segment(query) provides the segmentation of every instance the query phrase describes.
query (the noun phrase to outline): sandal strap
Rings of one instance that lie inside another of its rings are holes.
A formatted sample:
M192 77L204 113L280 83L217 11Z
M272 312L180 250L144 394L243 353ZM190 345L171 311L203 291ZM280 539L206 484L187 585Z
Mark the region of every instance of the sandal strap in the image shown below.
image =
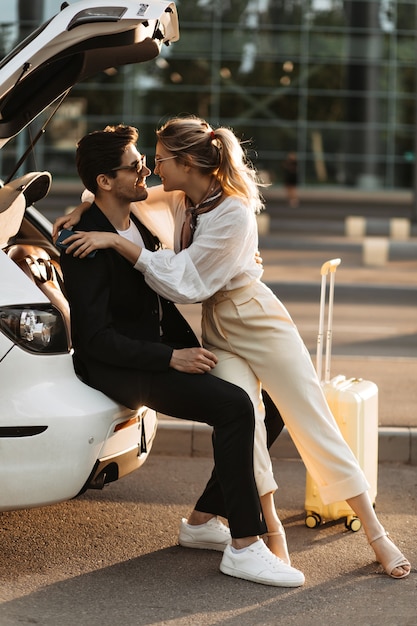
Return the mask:
M369 544L370 546L375 542L380 539L384 537L386 537L390 539L389 533L385 531L384 531L371 540L369 540Z
M383 563L382 565L386 573L393 578L403 578L409 575L409 571L400 576L393 576L392 571L399 567L409 566L411 567L410 563L391 539L388 532L384 532L380 534L369 542L369 545L371 545L381 538L386 537L388 538L396 549L398 554L393 555L390 561Z

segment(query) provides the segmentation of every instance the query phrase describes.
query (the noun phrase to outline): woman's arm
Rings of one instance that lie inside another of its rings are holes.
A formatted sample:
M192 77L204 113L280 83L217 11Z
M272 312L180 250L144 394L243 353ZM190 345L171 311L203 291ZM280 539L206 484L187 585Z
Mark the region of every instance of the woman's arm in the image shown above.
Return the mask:
M65 252L79 258L85 258L92 252L97 249L112 248L129 261L133 265L136 263L142 252L142 248L116 233L98 231L100 232L92 231L86 232L80 231L73 234L63 241L63 244L67 246Z
M53 225L52 236L54 242L58 236L60 230L67 228L69 229L75 226L80 220L83 213L91 206L92 202L84 201L79 205L70 213L66 215L58 217L55 221Z
M143 273L146 281L159 294L172 301L183 304L204 301L226 285L229 281L243 273L247 273L255 279L260 278L263 271L262 265L255 262L255 252L257 245L256 219L250 208L245 206L238 200L230 198L211 212L200 216L193 242L190 247L176 254L170 250L159 250L155 252L144 250L135 264L135 268Z
M164 192L162 185L157 185L148 189L148 199L136 203L132 203L131 210L150 231L168 248L173 248L174 222L173 212L178 203L179 192ZM72 228L77 225L82 215L91 205L94 201L94 195L86 189L81 196L82 203L75 208L70 214L58 217L54 223L52 233L53 239L55 242L60 230L64 228Z

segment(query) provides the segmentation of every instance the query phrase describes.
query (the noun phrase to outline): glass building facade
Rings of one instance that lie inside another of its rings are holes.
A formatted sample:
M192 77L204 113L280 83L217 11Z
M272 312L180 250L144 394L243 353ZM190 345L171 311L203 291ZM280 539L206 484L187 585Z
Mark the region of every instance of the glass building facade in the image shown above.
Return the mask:
M113 123L130 123L140 128L140 149L152 156L154 147L155 129L173 114L192 113L204 117L214 125L231 126L247 144L250 158L263 173L266 181L279 184L282 180L282 162L290 151L298 156L300 186L356 187L370 189L411 189L413 185L415 143L417 23L416 0L177 0L181 40L164 50L158 59L140 66L130 66L99 75L74 88L37 148L37 169L48 169L57 177L76 177L73 159L75 141L85 132ZM10 17L0 24L0 44L3 54L22 37L59 10L61 0L9 0ZM24 140L20 136L3 149L2 171L21 153Z

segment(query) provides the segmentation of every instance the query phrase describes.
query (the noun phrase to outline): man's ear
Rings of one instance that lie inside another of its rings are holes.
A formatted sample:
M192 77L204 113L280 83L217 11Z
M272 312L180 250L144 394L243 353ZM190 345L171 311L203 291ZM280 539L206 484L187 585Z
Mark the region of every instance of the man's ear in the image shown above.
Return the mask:
M111 190L112 187L111 182L112 179L107 175L105 174L99 174L96 179L96 180L98 187L106 191Z

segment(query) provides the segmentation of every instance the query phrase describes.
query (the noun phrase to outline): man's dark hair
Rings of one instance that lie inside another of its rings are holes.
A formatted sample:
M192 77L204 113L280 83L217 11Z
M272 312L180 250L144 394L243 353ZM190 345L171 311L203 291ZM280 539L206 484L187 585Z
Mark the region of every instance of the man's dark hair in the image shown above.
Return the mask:
M123 154L128 145L137 143L138 137L138 130L133 126L120 125L114 126L107 126L104 130L94 131L84 136L77 144L76 159L76 164L79 175L83 183L88 190L95 194L97 190L97 184L96 179L99 174L107 174L111 176L116 176L117 172L112 172L113 168L120 166Z

